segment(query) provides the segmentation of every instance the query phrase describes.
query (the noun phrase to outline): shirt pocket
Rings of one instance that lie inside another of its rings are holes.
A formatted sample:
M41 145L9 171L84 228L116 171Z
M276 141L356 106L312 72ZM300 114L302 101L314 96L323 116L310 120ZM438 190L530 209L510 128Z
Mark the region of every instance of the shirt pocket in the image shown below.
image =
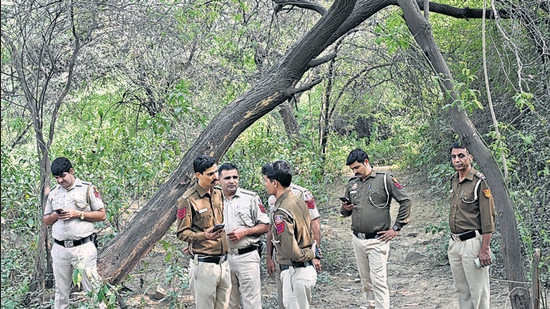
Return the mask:
M207 207L193 206L194 208L194 214L196 221L197 225L204 229L208 227L214 226L213 222L213 218L212 211Z
M77 209L82 211L85 210L89 210L89 205L86 200L76 199L74 200L74 204L76 208Z
M237 209L237 215L241 222L239 222L245 226L250 227L251 227L255 225L255 223L251 215L250 211L247 207L239 206Z
M463 204L469 204L467 205L474 204L477 200L474 195L474 192L472 191L462 191L460 194L460 198Z
M360 195L358 190L354 190L349 192L350 199L353 205L359 205L360 199Z

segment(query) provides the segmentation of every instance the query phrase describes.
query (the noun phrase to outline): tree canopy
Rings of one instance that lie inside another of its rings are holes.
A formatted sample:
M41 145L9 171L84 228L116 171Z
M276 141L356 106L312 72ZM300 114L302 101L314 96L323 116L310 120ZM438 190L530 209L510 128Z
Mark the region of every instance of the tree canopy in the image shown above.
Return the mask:
M505 267L511 280L511 301L517 309L530 303L525 273L534 248L550 248L546 231L535 227L548 225L549 147L549 38L548 4L537 2L505 2L429 3L428 19L419 11L426 8L423 1L336 1L332 4L309 1L273 1L271 6L255 1L234 1L225 2L191 1L137 3L122 0L114 4L80 1L41 2L13 1L2 5L2 188L11 187L10 183L25 183L22 187L2 190L2 225L8 224L16 231L24 226L41 231L36 242L33 279L28 281L32 292L48 281L48 235L41 221L43 199L50 187L49 161L59 154L72 158L86 176L100 183L109 204L106 242L100 255L100 271L114 284L124 280L143 256L164 236L175 219L174 204L192 181L192 159L201 153L242 163L253 187L258 162L280 157L314 168L297 174L318 187L327 185L331 174L339 175L338 158L355 145L362 145L386 162L427 171L429 180L446 173L446 147L452 139L461 138L469 147L496 191ZM299 135L286 134L290 122L297 124ZM137 203L140 211L129 219L125 213ZM21 211L33 220L17 224ZM279 118L274 109L289 117Z

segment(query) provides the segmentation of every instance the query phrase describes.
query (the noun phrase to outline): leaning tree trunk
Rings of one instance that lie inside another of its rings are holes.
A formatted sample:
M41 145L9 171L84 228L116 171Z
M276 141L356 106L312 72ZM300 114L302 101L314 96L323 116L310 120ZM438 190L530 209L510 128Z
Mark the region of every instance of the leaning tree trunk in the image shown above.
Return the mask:
M508 193L504 179L496 162L465 112L458 109L455 104L448 112L448 117L455 132L459 134L464 143L476 158L482 170L485 174L492 189L499 216L502 238L502 253L505 270L508 276L511 302L513 308L531 308L531 300L528 287L524 283L526 279L521 255L520 244L513 206ZM458 95L454 86L452 76L433 38L430 25L422 15L416 2L411 0L397 0L403 11L406 22L413 36L424 52L436 73L443 77L441 85L443 91L449 94L451 102L455 101Z
M192 178L192 161L197 155L208 154L219 160L242 132L257 120L291 97L298 90L294 88L308 68L308 63L325 49L332 35L348 17L355 5L355 0L337 0L327 14L291 49L287 53L284 58L267 73L263 79L253 86L251 90L228 105L213 119L181 161L177 169L145 205L123 232L104 248L98 259L98 267L101 275L112 283L120 283L164 235L176 218L176 201L190 185Z
M217 159L221 158L238 136L254 122L296 93L303 91L294 88L309 67L308 64L327 47L350 30L387 6L396 4L396 0L361 0L357 3L353 0L336 0L333 6L301 40L289 50L282 60L268 71L261 80L246 93L224 108L210 123L191 148L185 155L177 169L168 180L128 225L127 229L106 246L99 256L99 272L112 283L120 283L162 237L175 220L175 206L177 198L187 189L192 179L192 171L191 162L197 155L208 154ZM513 211L502 177L495 162L466 115L455 108L449 115L449 120L456 131L463 137L479 160L480 165L487 174L493 187L501 194L495 198L502 216L508 217L502 221L505 253L505 266L511 278L524 283L523 266L515 260L520 257ZM442 73L447 78L442 86L446 90L454 90L450 73L429 32L418 31L430 28L424 19L418 19L419 13L418 5L414 1L399 0L412 31L438 73ZM459 18L480 18L482 10L468 9L458 9L438 4L431 4L431 10ZM530 302L529 295L522 295L520 291L514 290L512 295L514 308L528 308L518 306L518 302L528 306ZM519 265L514 271L514 265Z

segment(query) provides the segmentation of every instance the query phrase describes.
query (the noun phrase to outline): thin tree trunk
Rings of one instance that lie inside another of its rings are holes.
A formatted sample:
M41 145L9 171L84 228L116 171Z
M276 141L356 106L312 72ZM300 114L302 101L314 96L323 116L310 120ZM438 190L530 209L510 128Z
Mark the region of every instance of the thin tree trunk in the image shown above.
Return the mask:
M292 110L291 104L288 101L283 103L279 106L279 113L282 117L285 128L288 138L292 140L300 136L299 127L295 116ZM291 99L291 101L295 102L295 99Z
M531 309L531 300L524 270L518 233L513 206L508 193L504 179L496 162L465 112L454 105L449 109L448 116L452 127L475 157L481 169L487 177L488 182L492 189L499 217L502 237L502 249L504 265L509 280L510 298L513 308ZM435 72L442 77L441 87L444 92L449 94L451 103L455 101L458 96L453 82L453 78L433 38L430 25L422 15L416 2L411 0L397 0L403 11L406 22L413 36L422 49L429 60Z

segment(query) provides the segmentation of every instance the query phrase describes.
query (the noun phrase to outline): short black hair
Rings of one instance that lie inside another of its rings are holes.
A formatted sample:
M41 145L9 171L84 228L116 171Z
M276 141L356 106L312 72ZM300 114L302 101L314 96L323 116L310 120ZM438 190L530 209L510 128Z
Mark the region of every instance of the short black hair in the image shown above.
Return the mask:
M350 165L354 163L355 162L363 163L365 160L369 160L369 157L367 153L363 150L359 148L356 148L350 152L347 158L346 165Z
M68 173L73 166L72 165L70 161L65 157L57 157L51 164L51 172L53 176L62 176L66 172Z
M273 176L274 174L273 169L273 165L272 163L268 163L264 165L263 164L261 171L262 175L264 175L271 179L273 179L269 177L271 176L269 175Z
M198 172L202 174L204 171L213 166L217 162L212 157L205 155L201 155L194 159L193 164L194 172Z
M465 149L468 154L469 154L469 150L463 145L459 142L461 141L454 141L449 148L449 154L452 153L452 149L456 149L454 148L461 149Z
M279 160L272 163L264 165L262 168L262 174L267 176L271 180L277 180L284 188L289 187L292 181L292 171L289 164L283 160Z
M228 162L226 162L219 166L218 167L218 174L221 175L223 170L237 170L237 172L239 171L237 167L232 163Z

